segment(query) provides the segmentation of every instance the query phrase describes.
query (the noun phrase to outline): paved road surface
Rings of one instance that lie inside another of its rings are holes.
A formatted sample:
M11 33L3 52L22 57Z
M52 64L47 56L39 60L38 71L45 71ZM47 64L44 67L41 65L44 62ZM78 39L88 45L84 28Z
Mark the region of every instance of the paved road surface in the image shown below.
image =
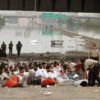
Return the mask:
M39 86L33 87L35 86L31 86L23 88L1 88L0 86L0 100L100 100L100 87L76 87L69 85L65 86L53 86L46 88L42 88ZM45 93L48 92L52 94L43 94Z

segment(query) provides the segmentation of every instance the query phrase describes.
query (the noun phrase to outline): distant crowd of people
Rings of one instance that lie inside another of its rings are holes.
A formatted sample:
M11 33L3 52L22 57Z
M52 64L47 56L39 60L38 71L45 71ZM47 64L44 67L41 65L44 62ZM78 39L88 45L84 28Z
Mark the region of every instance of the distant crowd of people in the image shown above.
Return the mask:
M7 46L3 40L3 43L1 44L0 53L0 57L6 57L7 56L6 49L7 51ZM22 45L22 44L19 40L18 43L16 45L17 55L20 56ZM9 52L9 56L12 56L13 54L13 44L11 40L8 46Z

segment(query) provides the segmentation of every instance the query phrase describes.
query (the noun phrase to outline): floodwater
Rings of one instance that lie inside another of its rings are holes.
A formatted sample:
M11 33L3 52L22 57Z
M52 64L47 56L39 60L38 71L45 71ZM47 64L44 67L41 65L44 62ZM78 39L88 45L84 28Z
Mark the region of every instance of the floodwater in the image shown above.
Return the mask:
M63 54L68 51L85 51L89 50L85 47L86 41L81 37L82 36L78 37L71 35L67 35L74 33L74 34L83 35L89 37L95 38L96 39L100 39L100 18L98 14L97 18L95 18L96 16L94 15L96 14L88 14L88 15L95 16L94 18L88 16L84 17L85 15L84 13L81 18L81 16L80 15L79 17L77 13L74 13L74 15L70 13L62 14L64 13L59 13L58 15L55 13L54 13L50 15L50 13L45 14L41 12L42 13L24 12L20 12L14 11L15 12L10 12L6 11L8 12L0 12L0 46L4 40L7 46L7 54L8 52L8 45L10 41L12 41L14 46L13 47L13 53L16 53L16 45L18 41L21 41L23 45L22 49L22 53L38 53L55 52L59 52ZM52 46L51 43L53 41L57 42ZM63 20L64 17L67 20ZM58 27L58 29L54 29L57 27ZM53 16L51 19L51 15ZM30 14L30 15L27 14L31 13ZM26 16L27 15L29 16ZM78 18L80 19L77 19ZM64 32L65 31L67 32Z
M7 54L8 52L8 45L10 41L12 41L14 46L13 47L13 52L16 53L16 45L18 41L21 41L23 45L22 49L22 53L38 53L53 52L58 52L65 53L66 51L75 50L81 50L85 49L81 46L80 45L78 41L82 42L80 41L82 40L71 39L73 38L66 36L68 35L65 35L61 32L54 31L52 34L45 34L44 35L43 30L34 28L25 28L9 27L11 28L7 27L9 28L5 27L7 28L2 28L0 31L0 46L4 40L5 44L6 42L7 48ZM56 40L63 41L62 46L60 45L52 47L51 46L51 42L52 40Z

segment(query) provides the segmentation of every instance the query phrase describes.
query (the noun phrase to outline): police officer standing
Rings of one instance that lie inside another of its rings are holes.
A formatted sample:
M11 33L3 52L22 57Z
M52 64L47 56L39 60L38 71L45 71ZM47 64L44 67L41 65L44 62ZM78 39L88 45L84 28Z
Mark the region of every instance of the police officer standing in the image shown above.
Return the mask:
M93 43L92 48L89 52L89 59L91 59L99 61L100 59L100 52L97 48L96 44L94 44Z
M19 40L16 46L17 51L17 55L20 56L21 48L22 48L22 44Z
M4 41L3 42L1 46L2 52L2 56L5 57L6 57L6 45Z
M13 44L12 41L9 43L9 56L12 55Z

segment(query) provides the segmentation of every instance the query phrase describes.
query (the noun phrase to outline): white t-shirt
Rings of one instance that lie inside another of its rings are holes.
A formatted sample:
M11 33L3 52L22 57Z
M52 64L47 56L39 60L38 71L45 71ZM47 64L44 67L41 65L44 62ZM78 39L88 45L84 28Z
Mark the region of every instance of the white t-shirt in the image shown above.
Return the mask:
M58 75L53 74L55 73L49 72L48 75L48 77L53 79L58 77L56 76Z
M42 69L38 69L35 73L35 75L36 77L41 76L42 76L43 72L42 73Z
M3 72L1 76L2 81L4 78L9 78L8 74L4 72Z
M19 71L14 71L13 74L15 75L19 75Z
M42 77L43 79L48 78L48 74L46 70L47 69L42 69Z

